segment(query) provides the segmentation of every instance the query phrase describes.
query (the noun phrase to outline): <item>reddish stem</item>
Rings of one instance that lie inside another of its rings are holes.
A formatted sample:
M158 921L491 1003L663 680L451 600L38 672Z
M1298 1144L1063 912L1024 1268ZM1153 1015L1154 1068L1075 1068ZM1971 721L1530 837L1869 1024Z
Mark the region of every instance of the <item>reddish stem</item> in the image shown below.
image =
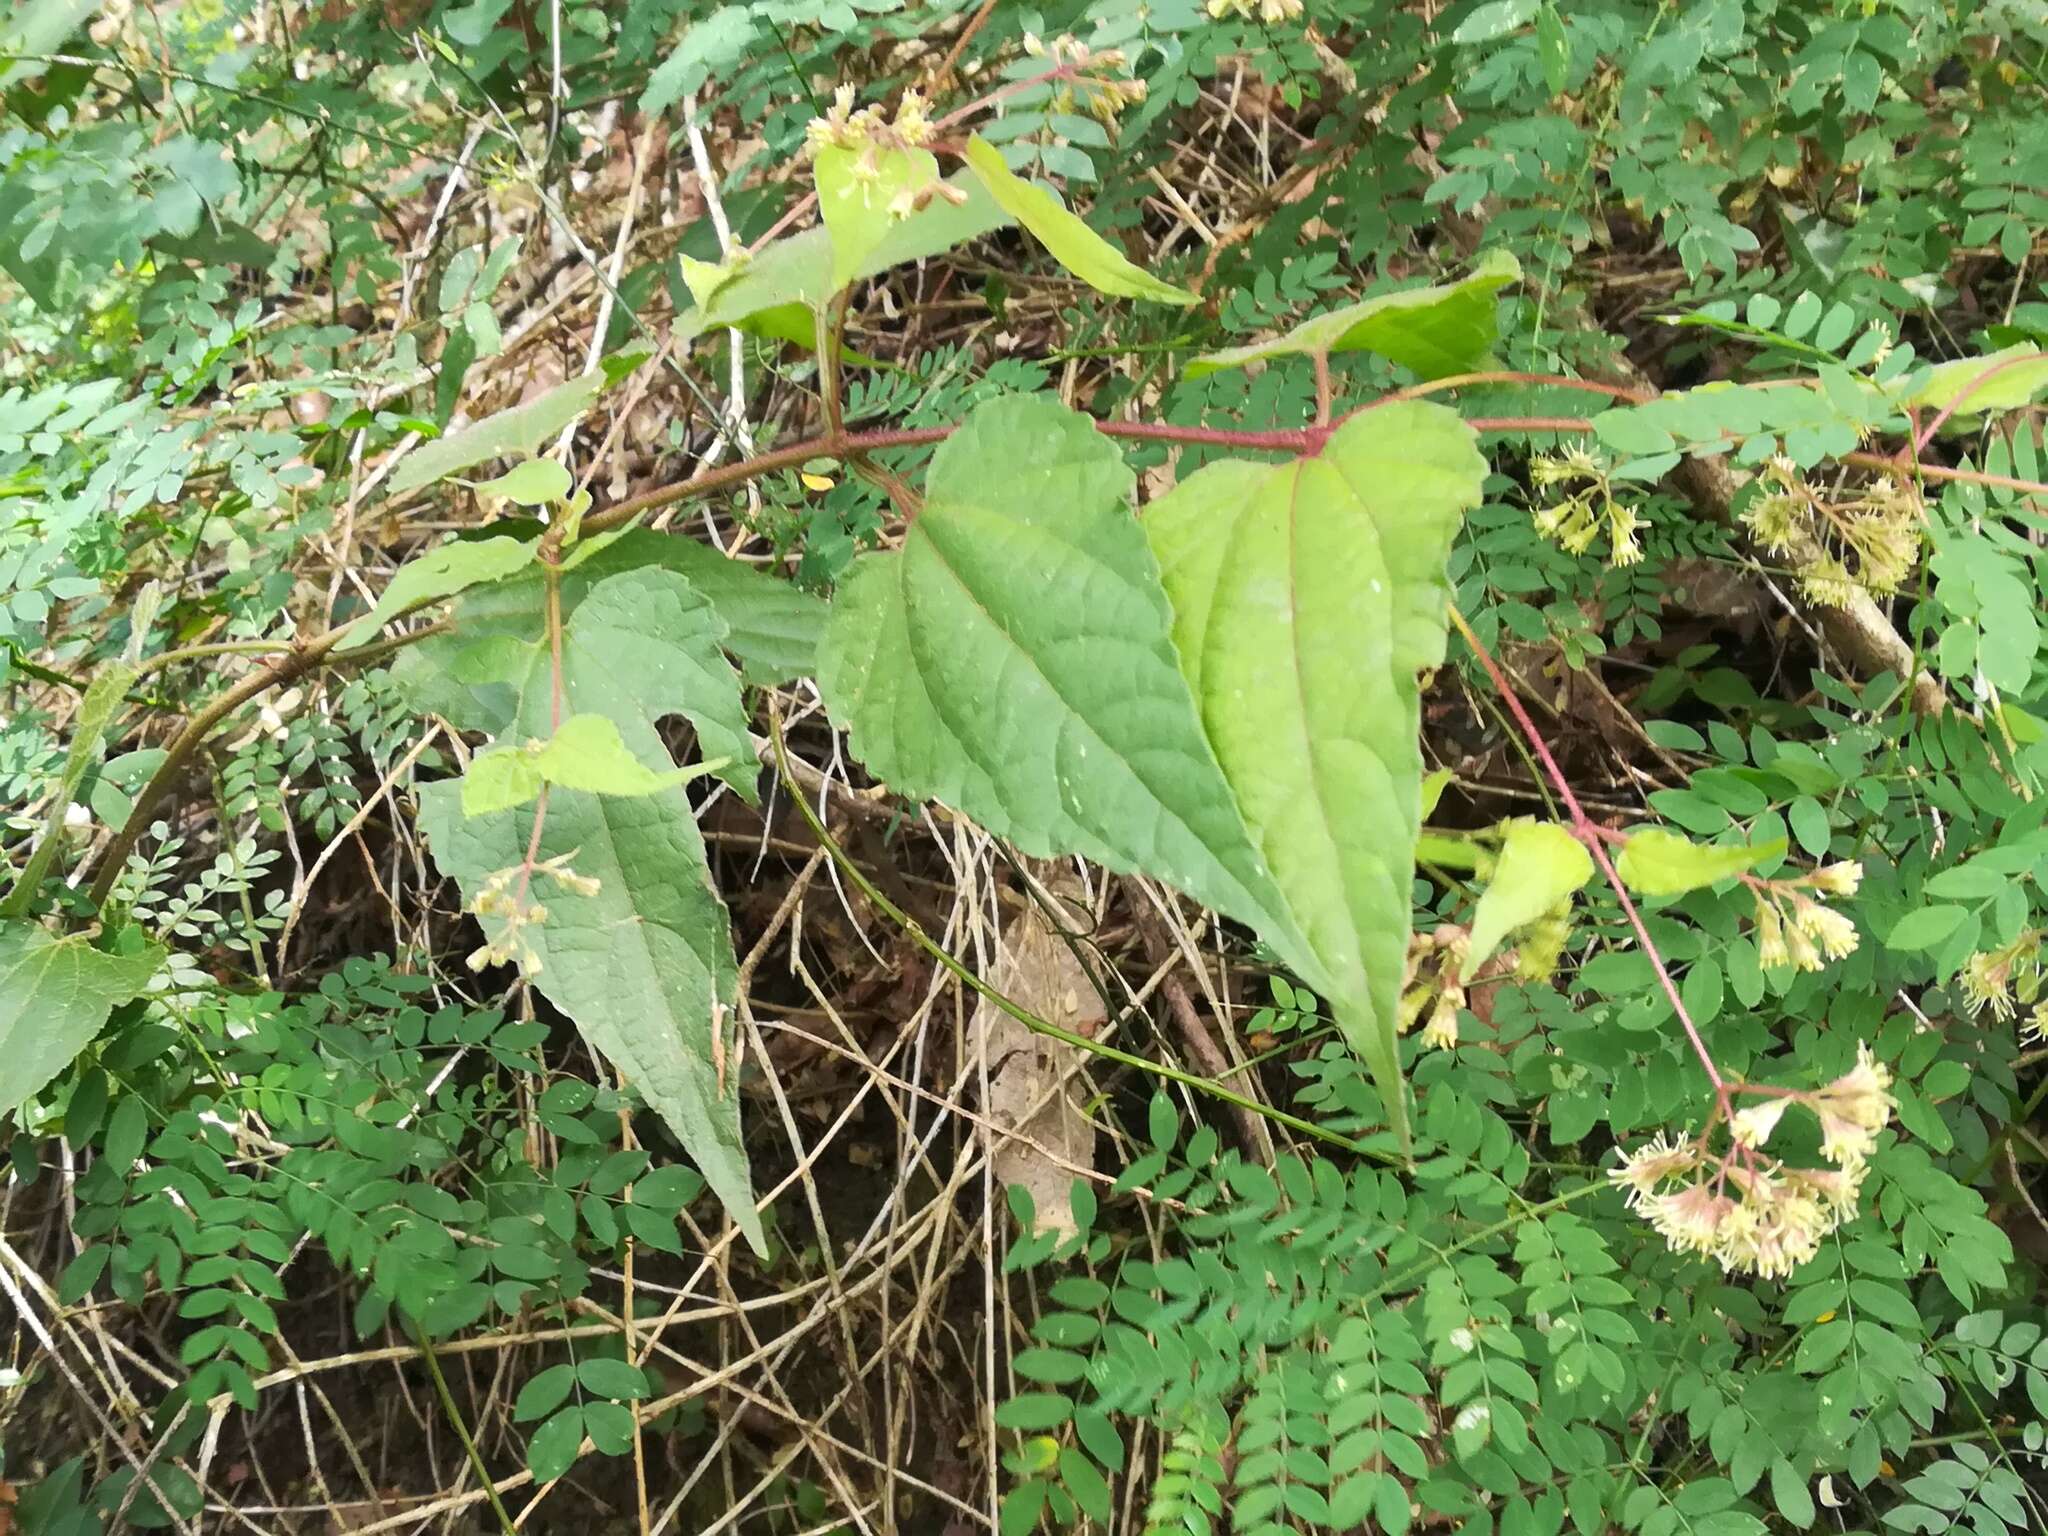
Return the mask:
M1542 735L1528 715L1511 683L1455 605L1449 608L1449 616L1486 671L1491 682L1566 807L1574 836L1585 846L1611 886L1680 1021L1686 1035L1716 1093L1717 1111L1725 1108L1730 1089L1712 1059L1645 924L1608 855L1601 829L1585 812Z

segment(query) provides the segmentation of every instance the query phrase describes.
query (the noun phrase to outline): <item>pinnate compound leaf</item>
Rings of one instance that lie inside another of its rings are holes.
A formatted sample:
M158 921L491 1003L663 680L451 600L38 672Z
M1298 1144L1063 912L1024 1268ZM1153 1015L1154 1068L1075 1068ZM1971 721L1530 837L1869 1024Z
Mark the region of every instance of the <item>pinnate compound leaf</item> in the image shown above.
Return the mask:
M0 1115L10 1113L43 1088L92 1041L114 1007L139 995L166 956L161 946L150 945L132 954L112 954L96 949L83 936L57 937L31 922L0 922Z
M1467 983L1508 934L1540 918L1588 882L1595 869L1590 853L1569 830L1556 824L1519 817L1508 825L1498 864L1476 907L1460 981Z
M1646 827L1632 834L1616 860L1616 871L1631 889L1649 896L1677 895L1726 880L1783 855L1789 845L1785 838L1739 847L1701 845L1663 827Z
M463 778L462 805L467 816L514 808L534 800L544 784L614 796L645 796L685 783L704 767L663 772L649 768L628 750L614 722L603 714L580 714L565 720L550 740L530 746L499 745L477 755Z
M1127 505L1134 478L1116 448L1083 416L1044 396L1012 396L978 406L933 458L925 505L898 552L863 555L842 585L829 617L818 669L823 695L864 763L904 795L951 804L1034 857L1080 854L1119 872L1152 874L1256 928L1318 987L1321 973L1244 826L1201 726L1169 634L1172 617L1146 537Z
M1341 1025L1377 1077L1397 1131L1404 1125L1394 1026L1409 929L1414 850L1420 822L1419 670L1441 663L1445 645L1446 555L1463 513L1478 503L1486 469L1474 436L1453 411L1426 402L1406 402L1357 417L1334 433L1320 454L1277 467L1225 460L1202 469L1152 506L1143 521L1173 606L1175 645L1207 735L1252 837L1310 943Z
M1014 175L998 150L977 136L971 139L963 155L969 167L999 206L1038 239L1064 268L1096 290L1112 295L1185 306L1199 302L1197 295L1160 280L1133 263L1062 204L1050 190Z
M337 645L338 652L352 650L372 640L385 622L416 605L458 594L473 586L498 581L533 564L534 542L496 536L477 540L462 540L445 544L402 565L371 611L355 622L349 634Z
M939 182L937 159L930 151L887 147L872 143L856 148L830 144L818 150L813 163L821 216L833 244L832 284L835 290L859 276L865 263L883 241L891 227L908 217L914 196Z
M1197 357L1187 364L1184 375L1190 379L1280 356L1367 351L1385 357L1427 379L1471 371L1487 363L1498 335L1495 297L1500 289L1521 279L1520 265L1510 253L1497 251L1484 255L1471 273L1459 282L1423 287L1374 298L1309 319L1282 336Z
M481 463L499 458L533 454L587 409L606 383L603 370L594 370L563 382L529 402L501 411L446 437L422 444L404 459L392 475L389 492L396 497Z

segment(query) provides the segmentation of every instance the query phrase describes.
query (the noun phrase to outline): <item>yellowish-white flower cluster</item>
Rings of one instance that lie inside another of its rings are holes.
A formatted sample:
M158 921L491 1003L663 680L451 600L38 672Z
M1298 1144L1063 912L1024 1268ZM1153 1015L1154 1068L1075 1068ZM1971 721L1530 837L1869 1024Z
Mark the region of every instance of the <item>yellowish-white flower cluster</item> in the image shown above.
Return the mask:
M1396 1019L1397 1031L1405 1034L1428 1011L1422 1037L1424 1045L1434 1049L1454 1049L1458 1042L1458 1014L1467 1002L1466 988L1457 981L1468 951L1468 929L1446 924L1433 932L1415 934L1410 941L1406 979Z
M1987 1011L2000 1020L2013 1018L2017 1005L2030 1007L2030 1025L2038 1030L2044 1006L2041 998L2043 978L2042 953L2043 930L2029 929L2000 949L1974 954L1962 969L1959 984L1973 1016Z
M1921 553L1923 509L1917 492L1888 474L1847 497L1824 498L1808 484L1796 463L1781 454L1770 461L1741 517L1753 536L1771 555L1803 557L1799 578L1809 601L1837 608L1848 603L1860 587L1879 594L1894 594L1916 567ZM1853 571L1845 556L1855 556Z
M1113 122L1126 107L1146 100L1147 88L1143 80L1115 78L1104 74L1076 77L1056 94L1055 104L1060 111L1072 112L1077 102L1076 86L1084 97L1086 110L1106 124ZM1026 54L1047 58L1056 69L1077 70L1084 65L1105 72L1124 69L1129 61L1123 50L1114 48L1095 50L1068 33L1046 42L1028 32L1022 40Z
M1731 1116L1731 1149L1717 1161L1710 1161L1703 1140L1671 1143L1662 1132L1624 1159L1607 1177L1677 1253L1710 1255L1728 1272L1750 1272L1769 1279L1787 1276L1816 1255L1822 1239L1856 1213L1867 1160L1895 1106L1891 1073L1859 1042L1856 1066L1817 1091L1778 1093ZM1795 1104L1806 1108L1820 1120L1823 1154L1834 1168L1793 1168L1758 1155L1783 1117Z
M892 120L878 104L855 110L856 88L851 84L840 84L835 90L833 105L824 116L812 119L806 128L805 151L813 157L823 148L834 147L855 150L878 146L884 148L914 148L928 143L934 132L928 113L928 102L917 89L905 90Z
M597 895L602 885L597 878L580 874L571 867L574 851L541 862L512 866L488 875L471 908L479 919L499 921L498 934L467 957L469 969L478 972L491 965L516 964L527 979L539 974L543 966L527 935L527 930L546 921L549 911L543 904L528 899L533 875L545 875L570 893L588 898Z
M1301 15L1304 7L1303 0L1208 0L1207 10L1210 17L1220 19L1230 15L1248 19L1256 15L1259 20L1269 25L1295 20Z
M1760 964L1767 969L1790 965L1802 971L1817 972L1829 961L1844 959L1856 950L1860 935L1849 916L1823 904L1828 896L1853 896L1860 882L1861 865L1851 860L1826 865L1795 881L1755 881L1755 934Z
M1556 496L1534 512L1533 521L1537 532L1576 556L1584 554L1604 531L1609 539L1609 564L1618 567L1634 565L1643 557L1638 535L1643 523L1634 510L1614 497L1606 468L1596 456L1577 446L1558 456L1537 456L1529 465L1533 485Z

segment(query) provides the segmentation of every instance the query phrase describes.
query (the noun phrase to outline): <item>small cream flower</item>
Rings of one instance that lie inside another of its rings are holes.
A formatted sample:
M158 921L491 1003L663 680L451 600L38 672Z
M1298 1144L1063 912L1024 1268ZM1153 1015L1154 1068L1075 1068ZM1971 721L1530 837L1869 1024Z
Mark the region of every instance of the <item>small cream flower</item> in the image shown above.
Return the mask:
M1754 922L1760 965L1766 970L1784 966L1790 962L1782 918L1774 902L1759 895L1756 902Z
M1659 1185L1693 1170L1700 1162L1701 1150L1697 1142L1685 1141L1673 1145L1662 1131L1632 1153L1624 1153L1621 1164L1606 1175L1610 1184L1625 1191L1625 1205L1637 1209L1658 1196Z
M1860 862L1851 860L1829 864L1816 869L1809 878L1809 885L1826 894L1846 897L1855 895L1860 885L1862 870Z
M1459 1038L1458 1015L1463 999L1462 988L1447 988L1438 995L1421 1038L1424 1046L1436 1049L1455 1049Z
M1822 1155L1844 1168L1859 1167L1875 1148L1877 1134L1887 1123L1897 1103L1890 1091L1893 1079L1888 1068L1874 1059L1867 1042L1859 1042L1856 1066L1814 1094L1813 1105L1820 1120L1823 1136Z
M1730 1134L1739 1145L1754 1149L1761 1148L1769 1139L1778 1123L1794 1101L1794 1096L1787 1095L1767 1099L1736 1112L1731 1118Z
M1733 1200L1716 1192L1711 1184L1701 1183L1649 1199L1644 1209L1654 1228L1675 1252L1686 1253L1707 1253L1716 1251L1723 1244L1723 1235L1730 1221L1738 1217L1741 1209Z
M1836 960L1845 958L1857 949L1859 936L1853 921L1844 914L1802 897L1794 897L1794 922L1799 931L1816 942L1826 958Z

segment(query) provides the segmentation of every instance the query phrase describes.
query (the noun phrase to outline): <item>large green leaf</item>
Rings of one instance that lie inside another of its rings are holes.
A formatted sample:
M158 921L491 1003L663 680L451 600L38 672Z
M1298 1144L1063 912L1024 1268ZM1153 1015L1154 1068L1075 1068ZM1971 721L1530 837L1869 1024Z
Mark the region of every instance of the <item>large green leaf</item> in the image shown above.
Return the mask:
M570 553L575 563L561 578L564 611L572 610L594 583L625 571L656 567L678 571L708 600L725 628L723 643L749 681L767 686L813 672L827 606L813 594L686 536L633 527L587 540ZM500 585L490 596L473 599L479 606L503 604L521 612L538 602L543 575L536 565Z
M1144 523L1174 609L1174 640L1209 739L1255 842L1315 949L1340 1023L1379 1081L1396 1129L1405 1134L1395 1023L1409 931L1414 850L1420 823L1419 670L1441 663L1444 652L1447 550L1463 513L1478 503L1486 467L1472 432L1455 413L1434 404L1405 401L1354 419L1333 434L1321 454L1276 467L1226 460L1200 470L1151 507Z
M61 1072L94 1038L114 1007L139 995L164 958L165 950L152 944L133 954L110 954L94 948L82 935L60 938L29 922L0 922L0 1116L12 1112Z
M829 618L818 671L825 698L866 765L905 796L946 801L1034 857L1078 853L1115 870L1158 875L1214 908L1251 924L1320 986L1320 970L1243 826L1198 718L1170 638L1171 613L1143 533L1127 504L1134 480L1117 449L1083 416L1045 396L1010 396L980 405L933 457L925 505L898 552L862 556L842 586Z
M549 796L538 857L567 859L576 874L599 881L595 895L580 894L542 877L531 895L547 907L546 921L523 928L521 935L539 966L534 985L574 1021L592 1046L621 1072L666 1122L758 1253L765 1248L741 1134L737 1081L730 1073L721 1086L712 1029L733 1003L736 974L726 910L711 882L695 820L681 791L624 799L556 788ZM516 810L465 818L458 782L442 781L420 791L421 820L438 864L456 879L471 902L491 876L521 864L532 831L533 813ZM490 939L502 937L504 917L483 920Z
M678 788L629 797L554 786L548 797L538 858L566 858L576 874L598 880L595 893L541 875L530 895L548 914L517 935L541 966L535 983L630 1080L670 1127L758 1249L762 1238L741 1141L735 1084L719 1082L712 1019L733 1002L734 968L727 915L711 882L690 804ZM565 717L596 715L608 719L631 755L653 773L672 773L675 764L654 722L674 713L691 719L705 754L732 760L721 776L751 799L759 775L736 675L720 650L725 630L708 601L679 573L651 565L588 578L603 554L560 578L563 610L561 709ZM544 626L545 586L529 577L471 590L458 609L454 629L408 650L391 671L417 708L441 714L457 727L519 742L554 737L553 671ZM437 860L474 902L492 876L522 865L536 813L514 808L465 818L460 782L448 781L422 791L422 818ZM503 915L483 919L493 941L506 937Z
M1197 357L1189 362L1184 373L1188 379L1285 355L1363 351L1377 353L1427 379L1471 371L1486 364L1497 337L1496 294L1522 277L1518 262L1505 250L1487 253L1467 277L1455 283L1429 286L1377 297L1312 318L1279 337Z
M1045 245L1061 266L1095 289L1108 294L1185 306L1199 302L1198 296L1159 279L1133 263L1062 204L1051 191L1011 173L1000 152L977 136L970 140L963 155L968 165L1000 207Z
M834 293L832 237L823 225L772 243L746 261L703 302L677 316L670 331L680 345L711 329L738 326L761 311L792 304L821 305ZM1012 221L974 176L962 171L947 179L946 185L964 199L956 204L948 196L936 196L906 219L893 223L854 269L856 280L943 252Z
M603 370L593 370L563 382L529 402L501 411L446 437L422 444L404 459L393 474L388 492L395 497L491 459L534 454L587 409L606 383Z

